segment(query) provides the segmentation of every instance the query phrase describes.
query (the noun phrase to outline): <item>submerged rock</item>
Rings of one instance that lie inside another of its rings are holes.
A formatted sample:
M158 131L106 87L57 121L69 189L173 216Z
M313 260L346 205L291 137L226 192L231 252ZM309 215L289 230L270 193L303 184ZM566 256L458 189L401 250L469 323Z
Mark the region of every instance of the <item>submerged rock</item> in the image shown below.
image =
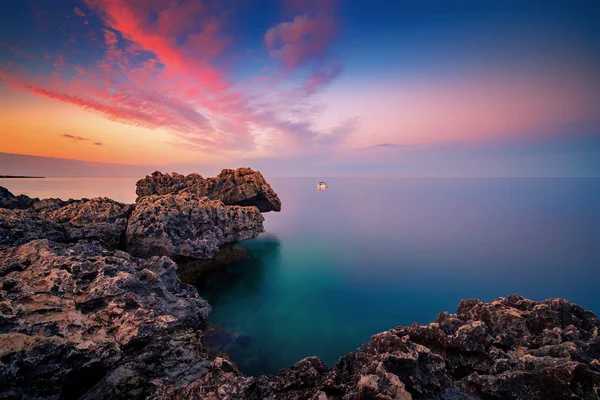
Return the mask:
M184 193L190 193L201 197L205 196L212 200L220 200L226 205L255 206L262 212L275 211L281 211L281 202L279 198L260 172L247 168L239 168L235 170L225 169L215 178L204 178L196 173L185 176L177 173L165 174L157 171L136 183L136 193L138 197L138 201L145 196Z
M435 323L395 328L376 335L358 350L343 357L329 370L318 358L310 357L275 375L246 377L229 361L217 358L212 363L207 374L189 384L175 388L164 382L153 396L154 400L211 398L218 399L406 399L468 400L485 399L597 399L600 394L600 323L594 314L562 299L552 299L536 302L514 295L488 303L472 300L461 301L457 314L441 313Z
M0 255L0 398L95 399L141 399L152 391L151 380L158 378L174 386L188 383L206 372L208 364L201 338L210 310L208 303L199 297L192 286L181 284L175 273L176 265L166 257L154 257L147 260L136 259L121 251L106 251L98 243L60 244L45 240L38 240L3 251Z
M177 261L178 267L177 275L182 282L194 285L196 287L202 287L213 274L218 274L229 268L232 264L241 262L249 259L251 254L249 250L235 243L221 246L218 253L212 259L182 259Z
M218 253L220 246L230 243L253 238L264 231L263 224L264 218L256 207L226 206L219 200L210 200L205 197L200 198L193 194L182 192L177 194L145 196L138 200L134 210L129 219L127 229L127 251L135 255L145 257L156 255L165 255L175 257L187 257L201 259L210 259Z
M11 209L26 209L32 206L36 202L40 200L36 198L31 198L25 195L21 195L15 196L8 190L0 185L0 208Z

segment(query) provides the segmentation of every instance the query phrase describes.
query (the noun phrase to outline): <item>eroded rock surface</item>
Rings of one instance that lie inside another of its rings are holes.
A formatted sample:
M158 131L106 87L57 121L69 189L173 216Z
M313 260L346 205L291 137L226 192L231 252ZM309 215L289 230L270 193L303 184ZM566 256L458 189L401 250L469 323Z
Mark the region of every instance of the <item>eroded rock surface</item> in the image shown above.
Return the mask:
M210 259L219 252L219 247L226 244L253 238L264 231L263 224L264 218L256 207L226 206L219 200L210 200L206 197L199 197L186 191L175 194L145 196L139 199L129 219L127 230L127 251L138 256L164 255L174 257L187 257L199 259Z
M11 209L26 209L32 206L36 202L40 200L36 198L31 198L25 195L21 195L15 196L8 190L0 185L0 208Z
M600 323L594 314L564 300L554 299L536 302L514 295L488 303L466 299L460 303L457 314L441 313L434 324L395 328L378 334L358 350L343 357L330 369L314 356L307 358L273 376L245 377L228 361L218 357L211 364L208 373L190 384L175 388L162 383L153 400L180 399L408 399L466 400L485 399L597 399L600 394Z
M133 209L133 205L123 204L107 198L95 198L93 199L71 200L65 201L58 199L29 199L33 201L26 209L13 208L15 209L0 208L0 247L19 245L31 240L46 238L50 240L61 242L75 242L81 240L97 240L110 249L123 248L128 217ZM0 197L3 190L17 198L0 186Z
M138 201L145 196L184 193L190 193L201 197L205 196L212 200L220 200L226 205L255 206L262 212L275 211L281 211L281 202L279 198L260 172L247 168L239 168L235 170L225 169L215 178L204 178L196 173L185 176L177 173L165 174L157 171L136 183L136 193L138 197Z
M68 240L68 235L66 229L62 226L51 220L42 217L28 210L0 208L0 249L21 245L33 240L46 238L51 240L64 242Z
M166 384L175 387L189 382L205 373L208 365L201 338L210 310L208 303L199 297L192 286L181 284L175 273L176 265L167 257L154 257L147 260L136 259L121 251L106 251L98 243L60 244L45 240L38 240L0 252L0 399L40 398L55 399L141 399L153 391L152 380L159 378Z
M36 204L33 210L37 209L39 214L65 227L71 241L86 239L98 240L108 247L113 249L123 247L127 225L127 220L133 208L133 205L123 204L107 198L95 198L65 202L60 207L61 200L56 201L55 206L47 206L43 208Z

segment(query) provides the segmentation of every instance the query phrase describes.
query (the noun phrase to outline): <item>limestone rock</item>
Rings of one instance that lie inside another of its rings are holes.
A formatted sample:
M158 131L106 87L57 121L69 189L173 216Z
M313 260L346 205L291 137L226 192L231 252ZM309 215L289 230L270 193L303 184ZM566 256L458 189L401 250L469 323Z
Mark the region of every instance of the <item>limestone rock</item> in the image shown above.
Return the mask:
M166 257L143 260L136 259L121 251L107 251L96 243L60 244L45 240L38 240L3 251L0 255L0 398L62 398L117 399L142 398L152 389L151 380L159 377L174 386L187 383L205 373L208 364L200 337L211 309L208 303L199 297L192 286L181 284L175 274L176 265Z
M157 171L138 182L136 192L138 196L138 201L145 196L184 193L191 193L200 197L205 196L212 200L220 200L226 205L255 206L262 212L275 211L281 211L281 202L279 198L260 172L247 168L239 168L235 170L225 169L215 178L204 178L197 174L192 174L185 176L177 173L165 174Z
M8 190L0 185L0 208L11 209L26 209L32 206L36 202L40 200L36 198L31 198L25 195L21 195L15 196Z
M86 239L97 240L101 242L106 246L113 249L120 248L124 246L128 218L134 205L123 204L107 198L94 198L65 202L62 206L56 207L57 203L53 206L42 209L38 206L38 213L43 216L66 227L70 241Z
M173 257L187 257L201 259L209 259L217 254L220 246L230 243L253 238L265 230L262 225L264 218L256 207L226 206L219 200L210 200L205 197L199 198L195 195L185 192L175 194L146 196L139 199L129 219L127 230L127 250L134 255L145 257L153 255L165 255Z
M51 220L43 218L34 213L29 210L13 209L8 209L0 208L0 249L23 244L33 240L46 238L51 240L63 242L68 240L68 234L65 228Z
M0 247L23 244L31 240L46 238L50 240L61 242L74 242L80 240L97 240L101 242L107 247L113 249L124 247L127 219L133 207L107 198L89 199L63 201L59 199L46 199L33 203L31 207L25 210L0 208Z

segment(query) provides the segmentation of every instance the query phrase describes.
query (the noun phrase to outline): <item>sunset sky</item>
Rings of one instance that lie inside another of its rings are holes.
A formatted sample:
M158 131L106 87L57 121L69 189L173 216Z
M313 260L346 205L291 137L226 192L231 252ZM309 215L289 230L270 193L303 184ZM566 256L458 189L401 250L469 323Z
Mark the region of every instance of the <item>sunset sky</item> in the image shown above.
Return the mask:
M403 176L600 176L600 1L468 1L306 0L81 0L7 0L0 2L0 173L19 173L14 154L201 172L248 165L272 176L394 175ZM50 175L57 159L28 157L23 162Z

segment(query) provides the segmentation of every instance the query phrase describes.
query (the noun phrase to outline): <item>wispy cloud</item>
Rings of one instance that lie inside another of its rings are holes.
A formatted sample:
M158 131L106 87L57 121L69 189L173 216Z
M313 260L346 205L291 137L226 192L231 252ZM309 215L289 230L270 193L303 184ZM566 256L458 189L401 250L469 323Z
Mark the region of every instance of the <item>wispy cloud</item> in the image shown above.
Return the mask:
M77 15L79 17L85 17L86 15L79 7L75 7L74 10L75 15Z
M417 145L411 144L407 144L385 143L380 143L372 146L365 147L357 149L358 150L362 150L383 149L390 149L407 148L414 147Z
M233 62L230 49L236 45L226 29L228 12L216 3L189 0L181 1L85 0L86 8L74 8L74 14L80 17L97 18L103 27L99 32L87 25L78 27L88 33L82 35L74 29L69 40L87 40L86 45L100 47L94 63L75 63L68 42L62 52L47 55L47 61L53 64L53 74L39 76L26 73L18 64L0 66L0 76L9 86L62 102L72 104L116 122L151 129L164 129L172 134L176 145L186 145L190 149L217 151L257 151L280 148L290 151L302 152L316 145L316 139L323 133L314 128L314 107L308 112L288 113L297 103L310 103L309 97L322 89L340 74L343 66L330 60L328 49L335 39L335 2L287 3L285 12L294 12L291 18L266 29L264 39L269 53L282 67L284 81L274 83L270 79L266 85L241 85L223 69L223 59ZM291 90L286 73L309 68L304 81Z
M70 139L76 142L79 141L88 141L91 139L80 136L68 134L67 134L60 135L65 138Z
M75 143L85 141L90 141L93 140L89 138L76 135L66 134L62 134L61 137L68 139ZM96 146L101 146L104 144L101 142L96 141L92 143L92 144Z

